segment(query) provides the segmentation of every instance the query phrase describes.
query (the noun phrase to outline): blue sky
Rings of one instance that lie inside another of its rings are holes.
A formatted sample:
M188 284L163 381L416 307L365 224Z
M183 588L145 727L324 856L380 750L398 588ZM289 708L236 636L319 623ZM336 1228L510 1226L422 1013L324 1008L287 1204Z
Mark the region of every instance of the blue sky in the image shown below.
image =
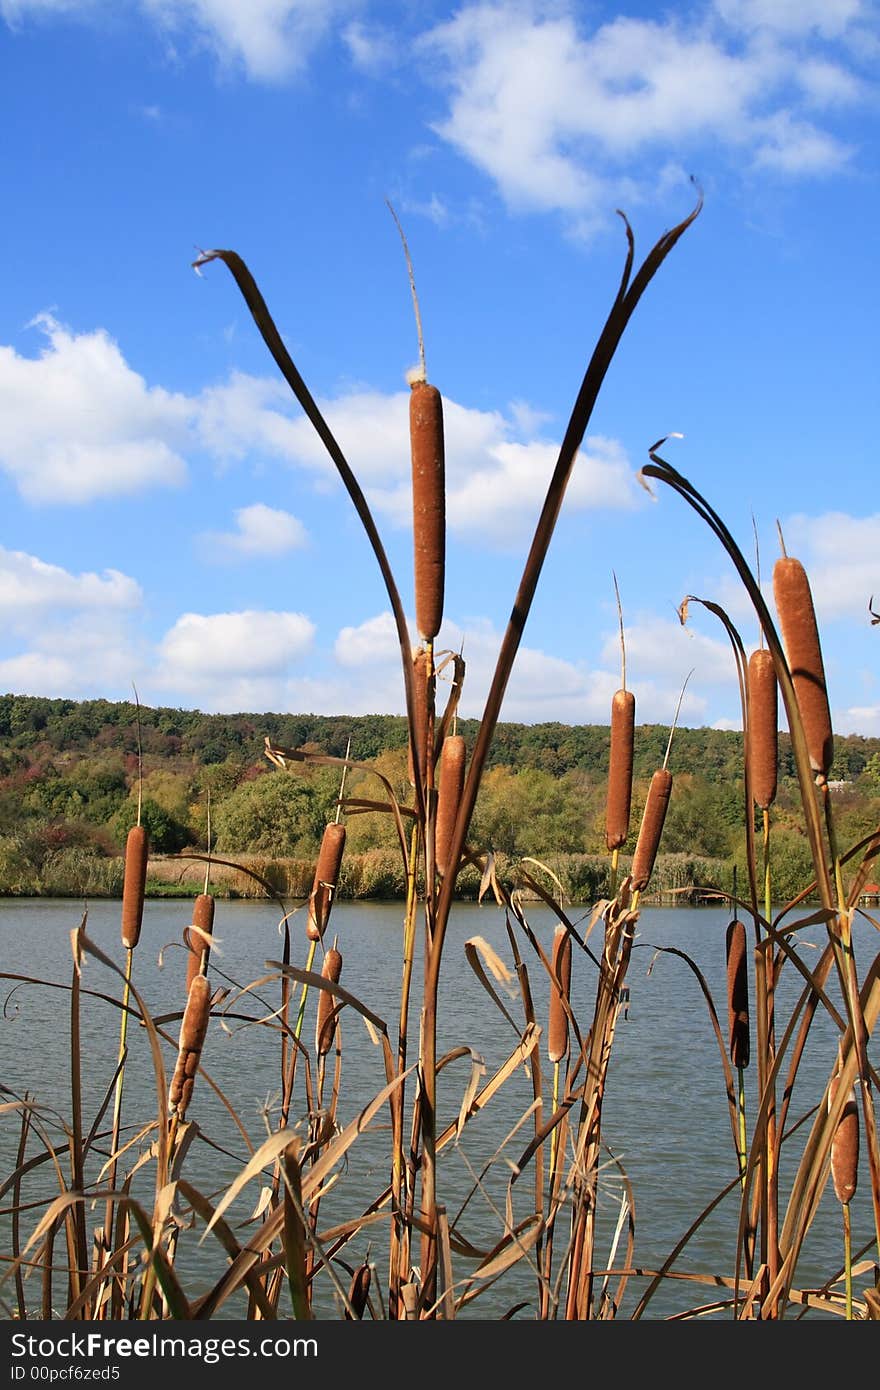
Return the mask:
M694 206L696 178L705 205L640 302L608 374L572 477L501 717L605 723L621 673L613 575L620 588L637 722L670 722L687 673L682 723L739 727L738 690L729 642L718 620L697 604L683 629L675 611L687 593L722 604L751 650L758 631L729 561L704 523L668 488L649 496L636 479L654 440L676 431L665 455L719 511L768 586L781 524L788 552L803 560L814 588L836 730L880 735L880 636L867 607L880 605L880 505L876 496L879 9L867 0L709 0L691 5L369 3L362 0L0 0L0 116L3 121L0 346L0 690L76 698L125 698L210 711L400 712L404 705L398 651L381 577L345 491L259 337L230 274L219 261L193 271L199 249L232 248L248 263L296 362L366 492L409 611L413 611L406 375L419 353L404 250L385 200L392 202L409 241L430 378L445 396L449 533L442 649L462 649L468 666L461 711L477 718L569 411L624 266L623 209L633 228L638 259Z

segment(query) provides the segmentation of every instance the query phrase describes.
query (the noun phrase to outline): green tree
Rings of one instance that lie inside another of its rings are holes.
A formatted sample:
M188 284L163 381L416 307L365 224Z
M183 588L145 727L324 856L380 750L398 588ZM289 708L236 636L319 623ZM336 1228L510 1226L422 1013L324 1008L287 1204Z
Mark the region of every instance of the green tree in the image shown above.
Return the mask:
M217 850L235 853L252 852L278 856L306 857L317 853L325 821L323 800L309 781L296 775L278 770L267 773L239 786L217 808L212 818Z

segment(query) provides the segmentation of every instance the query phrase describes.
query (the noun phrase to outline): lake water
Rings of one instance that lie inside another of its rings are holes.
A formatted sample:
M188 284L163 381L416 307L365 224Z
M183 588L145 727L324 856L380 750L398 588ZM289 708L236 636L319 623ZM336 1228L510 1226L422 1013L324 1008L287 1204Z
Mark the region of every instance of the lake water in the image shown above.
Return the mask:
M634 1189L635 1264L655 1269L701 1211L737 1173L718 1046L697 978L683 959L660 949L671 947L690 956L707 978L726 1038L725 951L726 908L647 908L642 911L629 975L630 1007L615 1041L603 1118L603 1138ZM69 991L1 979L0 1075L8 1091L39 1098L48 1131L61 1140L52 1109L69 1116ZM532 1102L531 1083L521 1067L490 1106L441 1154L438 1193L452 1222L463 1203L460 1230L485 1249L499 1239L509 1166L496 1162L473 1196L475 1179ZM467 1044L492 1073L514 1046L515 1033L480 984L465 957L464 942L479 935L513 966L503 912L493 905L460 905L452 913L441 978L440 1051ZM396 1046L403 905L339 902L330 921L344 959L341 983L387 1022ZM202 1059L204 1067L235 1108L256 1147L277 1115L280 1084L278 1033L229 1018L225 1029L213 1018ZM72 964L70 936L83 911L71 900L0 900L0 967L4 975L28 974L68 988ZM267 973L266 961L280 960L279 908L269 902L217 902L211 972L214 984L245 985ZM186 964L181 932L191 919L189 902L150 900L135 957L135 982L154 1017L182 1008ZM189 1114L212 1145L196 1140L187 1158L187 1176L206 1192L219 1195L247 1160L247 1147L224 1106L200 1077ZM363 1209L388 1180L386 1107L353 1147L337 1186L322 1201L319 1229ZM341 1017L343 1056L339 1120L344 1125L385 1082L381 1052L350 1008ZM87 1128L114 1071L120 1013L108 1003L86 997L83 1001L85 1124ZM677 1271L735 1271L737 1195L725 1200L673 1266ZM808 1287L842 1267L842 1214L829 1185L806 1246L795 1284ZM835 1042L831 1022L819 1015L796 1086L790 1122L816 1104L833 1062ZM144 1029L132 1026L123 1121L132 1131L149 1118L154 1076ZM498 1319L522 1299L521 1319L534 1316L536 1281L522 1264L461 1313L469 1318ZM226 1265L213 1238L199 1244L200 1231L182 1233L177 1260L189 1294L201 1293ZM710 1287L670 1280L647 1306L646 1318L666 1318L715 1296ZM118 902L90 904L85 928L93 941L122 967ZM621 1187L610 1159L600 1181L599 1251L608 1254L618 1213ZM441 1076L439 1126L455 1119L472 1070L466 1059L452 1063ZM572 982L573 1011L585 1024L592 1012L596 967L575 947ZM870 1189L862 1145L861 1182L852 1206L854 1249L871 1240ZM547 980L539 961L517 927L539 1020L546 1019ZM85 967L82 988L120 997L121 980L93 958ZM265 1017L279 1004L277 979L237 1004L233 1012ZM13 1169L20 1125L14 1113L0 1121L0 1153L4 1176ZM369 1248L382 1274L387 1247L384 1227L376 1227L352 1246L351 1264ZM779 1035L802 985L787 968L778 994ZM877 930L863 921L855 929L861 974L878 950ZM526 914L548 955L555 918L542 906ZM291 961L305 965L303 913L291 918ZM806 960L817 958L825 933L815 926L798 934ZM809 1128L808 1124L784 1147L783 1187ZM260 1195L254 1182L233 1209L237 1220L247 1221ZM518 1158L530 1136L530 1119L502 1149L506 1159ZM339 1316L332 1289L326 1280L318 1295L319 1316ZM646 1282L632 1279L619 1314L627 1318ZM25 1185L24 1200L45 1196L45 1168ZM519 996L496 986L518 1026L523 1022ZM418 1040L418 992L410 1022L410 1056L415 1059ZM749 1114L755 1111L753 1065L745 1071ZM304 1037L313 1038L315 994L310 995ZM245 1305L232 1299L220 1316L242 1317ZM534 1186L526 1175L515 1189L527 1204ZM305 1109L299 1073L292 1120ZM584 913L570 908L571 919L582 929ZM172 1069L176 1048L169 1043L165 1064ZM542 1070L548 1088L553 1068L544 1060ZM175 1041L179 1024L166 1026ZM566 1237L558 1225L557 1249Z

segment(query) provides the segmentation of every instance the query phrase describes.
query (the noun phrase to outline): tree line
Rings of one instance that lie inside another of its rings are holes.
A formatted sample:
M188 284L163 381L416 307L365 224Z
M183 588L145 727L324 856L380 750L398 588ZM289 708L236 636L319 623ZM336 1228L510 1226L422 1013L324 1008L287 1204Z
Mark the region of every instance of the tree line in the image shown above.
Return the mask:
M349 717L275 713L222 715L124 702L56 700L7 694L0 697L0 894L79 892L86 881L91 892L115 890L124 838L139 812L157 856L194 850L308 863L316 855L325 823L336 814L341 768L320 758L341 759L351 745L345 796L363 802L382 800L385 778L402 804L410 802L405 720L391 715ZM501 723L498 728L473 819L470 841L510 860L527 856L566 863L585 890L596 882L583 866L604 856L604 809L610 733L607 725ZM741 732L683 726L675 731L669 762L675 780L662 845L664 854L732 865L744 860L744 799ZM836 813L842 839L852 841L874 829L880 818L880 740L850 736L835 739ZM780 734L779 791L773 810L774 840L782 874L787 864L793 881L810 861L797 813L799 802L788 735ZM374 809L347 812L347 856L394 856L397 838L391 816ZM631 837L634 842L650 776L663 760L670 732L664 725L641 725L636 729ZM265 738L277 745L304 750L315 757L284 773L265 758ZM457 727L471 747L478 722L462 719Z

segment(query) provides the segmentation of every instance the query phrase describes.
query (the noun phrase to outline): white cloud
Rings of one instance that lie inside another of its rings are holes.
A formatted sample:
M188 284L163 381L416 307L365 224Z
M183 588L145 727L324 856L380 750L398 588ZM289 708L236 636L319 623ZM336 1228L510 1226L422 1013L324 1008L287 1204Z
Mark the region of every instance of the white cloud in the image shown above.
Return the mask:
M259 502L236 510L234 514L236 530L226 533L207 533L200 538L205 555L211 560L230 555L264 557L274 557L307 544L307 534L301 522L288 512Z
M355 20L344 28L343 37L355 66L368 74L378 75L398 65L402 55L398 37L387 27Z
M129 685L141 669L142 659L133 626L142 606L142 591L135 581L116 570L75 574L26 553L0 549L0 612L7 651L0 658L0 687L50 697L82 698ZM24 650L8 651L15 644L23 645Z
M185 441L191 407L183 396L149 385L126 363L116 343L102 330L75 335L46 313L34 321L44 334L47 344L37 358L20 357L11 347L0 345L0 466L12 477L23 496L33 502L84 503L101 496L129 494L151 486L180 484L187 470L178 449Z
M498 411L479 411L444 397L444 423L448 523L450 531L495 541L518 540L536 519L558 456L558 443L529 438L543 418L520 401L511 406L509 417ZM389 394L359 390L317 403L373 508L402 527L411 524L411 470L408 414L409 392ZM225 458L242 458L254 449L312 471L321 483L328 482L333 467L309 420L284 413L287 400L272 382L236 373L227 384L206 390L200 402L199 431L204 444ZM599 436L588 438L573 471L565 501L569 510L633 507L641 500L624 450L617 441Z
M108 569L101 575L91 571L75 575L62 568L20 551L13 551L0 547L0 616L6 628L28 627L61 610L68 614L76 610L94 611L101 609L130 610L139 606L142 600L141 588L134 580L116 570Z
M519 648L503 704L501 720L525 722L561 721L576 724L609 722L612 695L619 685L619 653L611 636L601 650L598 666L564 659L524 642ZM342 670L337 684L326 685L320 694L329 710L349 709L353 712L404 712L403 680L395 628L389 612L340 632L334 653ZM685 676L694 663L694 649L679 639L676 645L679 656L669 652L668 633L663 633L655 643L637 639L628 685L637 692L638 722L671 723ZM445 652L462 652L467 667L459 710L463 717L481 717L504 635L486 619L473 618L461 623L445 620L436 644L438 664ZM708 701L699 693L705 670L711 670L710 681L723 679L717 669L718 652L709 640L697 644L703 661L691 679L682 704L681 723L704 723ZM437 708L446 706L451 665L438 678Z
M302 613L245 610L209 615L185 612L165 635L158 647L158 667L151 675L152 687L185 695L204 709L224 712L278 708L285 686L285 675L289 666L301 660L312 649L316 626Z
M868 12L856 4L825 5L819 0L800 5L730 3L655 19L616 18L590 31L573 6L535 2L512 5L481 3L465 6L422 38L423 56L436 59L436 79L449 93L448 112L434 124L438 134L490 176L513 208L561 211L588 229L627 177L629 198L638 196L632 179L641 157L650 151L654 167L659 150L680 163L682 147L693 150L698 144L726 148L741 167L744 161L794 174L815 174L838 169L850 153L831 131L816 127L806 113L859 99L863 89L847 65L822 43L842 36Z
M625 627L628 680L635 688L643 677L654 679L659 677L680 689L689 671L694 670L689 684L733 687L737 680L731 645L726 638L720 640L701 631L693 623L702 621L703 611L707 623L718 623L708 612L695 605L691 608L688 622L684 625L674 619L644 614ZM620 660L619 634L609 634L601 650L601 659L610 664Z
M324 37L359 6L359 0L155 0L128 0L129 8L140 9L153 18L168 37L211 52L223 69L241 69L251 80L274 83L299 75ZM100 19L102 13L121 8L125 0L0 0L0 15L13 27L26 18L61 14Z
M862 0L714 0L714 8L727 24L749 31L762 29L789 35L804 34L814 30L825 37L832 38L841 35L849 28L863 19L869 19L871 6Z
M238 0L141 0L142 7L170 32L209 49L223 66L243 69L248 77L257 81L278 82L300 73L323 38L353 7L349 0Z

